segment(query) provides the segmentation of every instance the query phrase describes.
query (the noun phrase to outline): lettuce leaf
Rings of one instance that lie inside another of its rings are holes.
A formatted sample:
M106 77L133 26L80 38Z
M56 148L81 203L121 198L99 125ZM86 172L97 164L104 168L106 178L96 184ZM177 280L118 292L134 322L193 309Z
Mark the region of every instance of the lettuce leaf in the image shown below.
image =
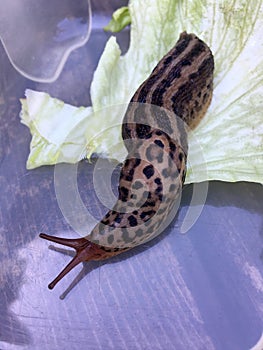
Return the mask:
M126 154L121 138L120 127L125 107L140 84L145 80L162 56L174 45L182 31L193 32L202 38L212 49L215 59L214 97L205 118L189 137L189 153L186 183L210 180L263 182L263 60L263 37L260 32L263 25L263 12L261 0L251 2L240 0L233 1L219 0L187 0L183 1L165 0L129 0L129 11L131 18L131 36L129 51L123 57L114 36L110 38L101 57L91 85L92 107L77 109L57 101L47 95L30 91L23 102L21 115L23 120L30 128L32 135L31 149L27 166L31 168L44 164L53 164L60 161L77 162L83 155L83 149L87 146L86 156L90 157L94 153L122 161ZM45 123L49 124L51 129L58 128L54 134L45 132ZM59 116L63 108L63 123L59 124ZM39 105L38 110L32 109L32 105ZM64 121L67 116L68 123Z
M39 166L55 164L61 162L71 162L73 158L75 162L81 160L85 154L86 150L86 138L83 130L89 129L89 117L92 113L92 108L78 108L66 104L62 101L52 98L48 94L41 92L37 92L30 90L26 90L26 99L21 100L22 107L20 115L22 123L26 125L30 130L32 137L30 148L30 153L27 162L27 168L31 169Z
M118 9L113 13L112 18L108 25L104 27L104 31L118 32L122 30L124 28L131 23L131 20L129 8L126 6L125 6Z

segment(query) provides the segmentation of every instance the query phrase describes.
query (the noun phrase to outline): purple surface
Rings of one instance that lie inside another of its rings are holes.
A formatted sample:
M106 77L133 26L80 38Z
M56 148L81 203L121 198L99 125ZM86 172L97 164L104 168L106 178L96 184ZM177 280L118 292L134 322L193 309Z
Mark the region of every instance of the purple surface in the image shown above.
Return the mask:
M263 232L262 186L257 184L211 182L206 203L198 220L186 235L180 234L180 228L191 200L192 186L186 186L183 191L181 210L166 231L155 240L104 263L88 263L75 269L50 293L46 286L69 260L69 256L48 249L49 244L37 237L39 232L65 235L69 237L76 236L61 214L55 196L53 180L54 167L44 167L30 171L26 170L25 165L30 139L29 131L20 123L19 116L20 107L19 98L23 97L26 88L44 91L75 105L89 105L89 86L93 72L109 35L99 28L92 31L90 41L71 55L60 78L54 84L39 84L31 82L20 76L9 63L2 47L0 47L0 175L1 200L0 223L0 285L1 291L0 308L0 349L80 349L154 349L246 350L255 345L262 333L263 310L263 268L262 264ZM79 184L81 195L89 210L99 219L105 210L95 195L92 178L94 165L83 162L79 166ZM93 3L97 14L108 16L112 10L125 2L117 1L112 5ZM129 33L125 31L117 36L123 47L127 49ZM117 187L118 169L113 179L113 188Z

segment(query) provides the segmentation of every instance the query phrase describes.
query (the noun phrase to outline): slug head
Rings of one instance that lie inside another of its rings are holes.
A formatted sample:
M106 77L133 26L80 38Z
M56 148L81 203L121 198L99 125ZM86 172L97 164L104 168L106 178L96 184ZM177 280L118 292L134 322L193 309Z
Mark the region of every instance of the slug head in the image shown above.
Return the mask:
M66 267L61 271L58 275L48 286L49 289L53 289L56 284L68 273L77 265L82 262L93 260L103 260L108 258L114 255L118 254L118 252L105 251L102 247L96 244L91 242L85 238L81 238L71 239L57 237L48 235L44 233L40 233L40 238L60 244L69 247L76 249L76 254Z

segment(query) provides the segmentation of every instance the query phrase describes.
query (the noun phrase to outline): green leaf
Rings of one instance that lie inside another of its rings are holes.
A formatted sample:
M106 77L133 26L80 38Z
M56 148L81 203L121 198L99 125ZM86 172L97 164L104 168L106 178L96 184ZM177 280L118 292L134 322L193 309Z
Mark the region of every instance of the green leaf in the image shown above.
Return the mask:
M27 168L30 169L44 165L50 165L62 162L74 163L83 158L86 152L86 134L82 131L89 128L89 117L92 113L92 107L85 108L83 107L79 108L66 104L62 101L52 98L47 93L26 90L26 99L21 100L22 107L20 115L22 123L26 125L30 130L32 137L30 148L30 153L27 162Z
M131 22L130 12L128 7L126 6L118 9L113 13L112 18L108 24L108 25L104 27L104 31L118 32L120 31L130 24Z
M127 153L121 141L120 127L125 107L138 87L149 75L157 63L170 48L174 45L182 31L193 32L206 42L211 48L214 54L215 62L214 95L210 108L199 126L189 136L189 146L188 169L186 182L198 182L208 180L239 181L250 181L263 183L263 61L263 37L261 33L263 24L262 0L247 1L243 0L230 1L226 0L187 0L183 1L165 0L132 0L128 3L132 23L129 51L123 57L114 36L109 39L95 72L91 88L92 109L86 115L86 124L89 134L84 129L79 139L89 145L87 155L98 153L104 156L122 161ZM62 160L65 154L63 140L68 137L68 132L62 122L60 134L61 144L55 150L61 153L57 160ZM40 157L45 148L39 140L39 146L33 139L31 146ZM41 139L42 131L37 122L38 127L31 126L34 140L36 129ZM49 122L56 119L56 109L50 109ZM73 123L73 110L67 109L67 116ZM110 118L105 118L102 111L109 111ZM70 161L77 161L81 156L71 157ZM27 95L28 106L33 95ZM54 163L53 152L49 162ZM47 147L54 144L54 139ZM46 109L44 102L41 108ZM115 105L123 105L116 109ZM31 112L27 112L32 120ZM98 135L95 141L93 135ZM51 102L47 100L47 107ZM34 99L38 99L35 94Z

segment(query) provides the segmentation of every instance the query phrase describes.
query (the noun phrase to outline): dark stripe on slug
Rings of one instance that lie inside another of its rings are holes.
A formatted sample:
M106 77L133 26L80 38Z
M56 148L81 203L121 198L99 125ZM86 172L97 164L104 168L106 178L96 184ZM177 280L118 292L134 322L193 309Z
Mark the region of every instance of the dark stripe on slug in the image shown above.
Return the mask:
M153 126L156 127L156 126L162 130L164 132L168 134L168 135L172 133L173 131L170 119L170 115L162 108L155 107L157 106L155 105L151 105L150 109L151 113L151 117L153 120Z
M192 65L192 62L196 60L196 59L201 53L205 51L206 47L205 44L200 41L196 41L196 42L191 51L186 54L184 59L176 64L173 68L172 64L170 70L164 80L163 75L160 82L156 84L156 88L152 94L151 103L155 105L162 106L165 94L168 89L172 86L173 89L175 89L175 84L176 84L175 80L181 77L181 74L185 67Z
M142 123L142 120L145 120L146 109L146 105L142 103L139 104L134 106L135 109L133 111L133 121L138 124Z
M211 71L213 71L213 58L214 57L210 56L203 60L201 64L198 68L196 72L192 73L188 81L181 85L171 99L172 103L172 108L175 114L179 116L184 115L185 109L185 105L188 105L193 98L193 93L195 92L195 88L197 85L199 90L203 89L206 85L206 81L203 76L209 77L211 75ZM202 104L195 106L195 110L202 108Z
M194 38L193 35L184 33L180 38L175 47L171 50L168 53L159 63L152 72L150 76L138 90L140 95L134 95L131 101L134 102L138 102L145 103L151 101L147 101L148 92L152 89L152 86L156 84L156 83L160 77L166 76L165 71L171 67L171 61L176 58L186 50L190 42Z
M166 65L170 64L172 60L173 60L179 55L183 52L184 52L188 45L191 39L190 35L188 35L184 33L182 33L178 41L172 54L170 54L166 57L164 59L164 65Z
M149 78L148 79L144 84L140 91L139 95L138 96L134 96L131 101L134 102L145 103L149 102L147 100L147 98L149 94L149 90L151 90L153 85L154 85L159 78L160 73L161 75L165 73L164 72L166 68L164 65L163 67L159 69L158 73L157 73Z

